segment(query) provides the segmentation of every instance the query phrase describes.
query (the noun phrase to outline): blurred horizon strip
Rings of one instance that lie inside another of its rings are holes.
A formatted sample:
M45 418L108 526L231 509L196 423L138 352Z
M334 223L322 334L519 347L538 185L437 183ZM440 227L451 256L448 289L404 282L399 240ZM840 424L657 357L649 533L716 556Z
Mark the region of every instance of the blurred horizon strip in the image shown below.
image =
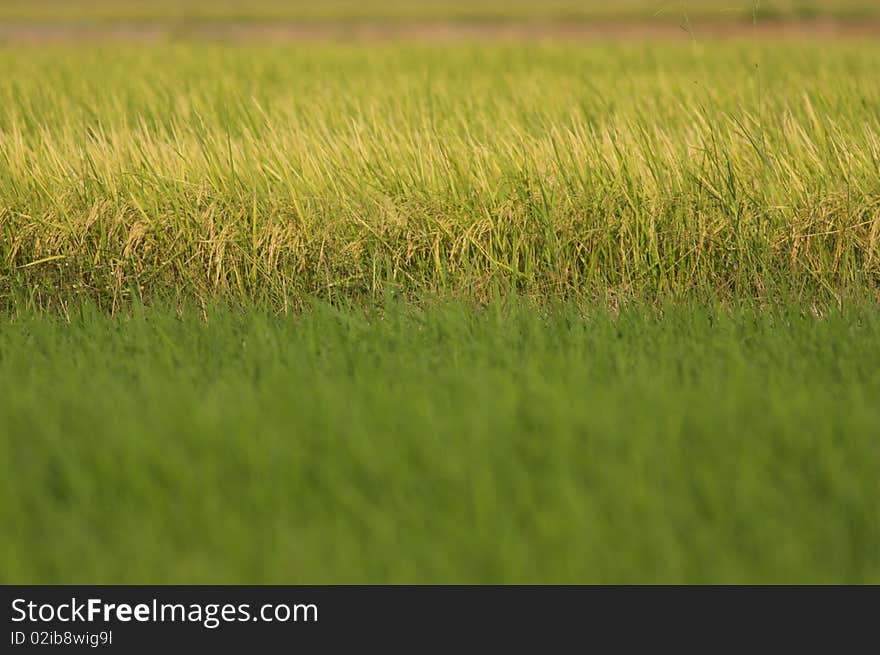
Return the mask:
M880 3L868 0L622 0L612 4L598 0L547 0L537 3L520 0L329 0L323 2L309 0L0 0L0 24L8 25L42 23L80 24L133 23L322 23L375 22L382 23L434 21L451 22L559 22L566 23L604 21L687 23L694 21L726 22L781 21L797 22L823 20L857 21L880 18Z

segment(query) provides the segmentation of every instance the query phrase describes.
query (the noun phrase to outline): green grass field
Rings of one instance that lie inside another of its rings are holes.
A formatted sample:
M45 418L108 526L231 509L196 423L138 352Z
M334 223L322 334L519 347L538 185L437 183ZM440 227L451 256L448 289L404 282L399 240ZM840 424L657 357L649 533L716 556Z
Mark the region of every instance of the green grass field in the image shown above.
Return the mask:
M689 21L676 38L545 39L335 40L225 40L207 32L126 43L123 30L54 40L27 25L180 21L210 21L578 20L597 19L600 3L548 3L537 16L527 3L344 4L286 3L220 3L89 3L0 3L0 26L25 36L0 48L0 547L0 583L880 582L880 44L865 37L759 31L768 19L869 16L874 3L762 3L754 28L723 39ZM605 16L625 22L652 4L633 2ZM686 3L687 16L711 16L725 3Z
M152 583L843 582L880 582L880 315L874 305L849 305L818 318L795 307L764 310L702 306L628 307L616 314L566 305L545 309L520 305L479 310L448 302L416 309L394 304L370 315L318 304L296 318L217 308L206 322L155 308L116 320L92 309L63 322L33 317L7 324L0 333L0 470L5 490L0 503L0 582Z

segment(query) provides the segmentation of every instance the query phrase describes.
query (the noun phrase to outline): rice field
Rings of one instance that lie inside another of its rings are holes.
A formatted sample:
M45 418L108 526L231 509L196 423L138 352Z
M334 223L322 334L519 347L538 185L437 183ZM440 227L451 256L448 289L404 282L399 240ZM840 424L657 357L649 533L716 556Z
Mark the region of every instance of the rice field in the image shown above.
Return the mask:
M319 302L295 317L216 308L205 322L170 308L142 308L123 321L92 308L66 320L30 317L0 330L0 410L6 435L0 441L0 523L0 581L55 583L482 583L877 582L880 578L880 404L880 317L874 305L851 304L819 319L795 306L766 309L669 305L661 316L651 306L631 306L617 313L561 305L548 310L518 304L479 311L456 302L419 308L393 303L377 317Z
M68 25L86 24L147 23L159 24L245 22L281 23L360 22L464 21L487 22L546 21L562 22L606 20L634 21L694 19L712 21L751 21L755 15L763 20L834 19L860 20L880 17L880 8L870 0L625 0L610 3L600 0L544 0L540 3L518 0L322 0L154 0L0 0L0 23L52 23Z
M650 2L624 3L607 16L600 3L521 3L271 3L117 3L0 2L0 101L0 477L0 583L503 583L880 582L880 107L880 44L862 33L772 31L795 20L872 21L873 2L738 3L733 14L707 1L658 12ZM273 25L360 22L510 23L518 30L481 39L479 30L341 38L282 31L263 41L247 30L230 39L203 26L262 22ZM644 12L677 30L674 37L631 32L543 32L542 38L520 38L538 23L642 25ZM130 25L181 22L203 27L145 33ZM744 25L723 38L704 25L716 19ZM90 32L42 32L50 22Z
M875 291L880 271L880 47L870 43L758 44L735 42L710 48L701 44L507 45L424 46L395 44L380 46L141 45L16 49L0 54L0 67L13 72L0 80L0 231L0 298L39 307L91 299L113 310L136 294L145 301L155 297L257 299L284 310L308 297L371 300L390 284L409 297L436 292L483 299L495 288L555 297L623 295L763 297L779 289L809 297Z

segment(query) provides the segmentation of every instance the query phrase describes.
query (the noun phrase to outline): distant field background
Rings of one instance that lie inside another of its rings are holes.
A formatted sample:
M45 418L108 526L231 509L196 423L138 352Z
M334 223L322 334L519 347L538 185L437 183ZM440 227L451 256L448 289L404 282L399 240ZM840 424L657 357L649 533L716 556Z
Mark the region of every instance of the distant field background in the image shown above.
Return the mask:
M520 0L244 0L0 0L0 21L66 21L70 22L107 21L337 21L366 20L382 21L413 20L554 20L558 21L607 19L624 20L678 20L685 16L701 19L726 20L752 20L753 14L766 19L862 18L880 16L880 6L869 0L699 0L546 0L539 2Z
M0 479L0 583L880 582L880 45L874 37L880 6L873 2L699 2L12 2L0 0Z

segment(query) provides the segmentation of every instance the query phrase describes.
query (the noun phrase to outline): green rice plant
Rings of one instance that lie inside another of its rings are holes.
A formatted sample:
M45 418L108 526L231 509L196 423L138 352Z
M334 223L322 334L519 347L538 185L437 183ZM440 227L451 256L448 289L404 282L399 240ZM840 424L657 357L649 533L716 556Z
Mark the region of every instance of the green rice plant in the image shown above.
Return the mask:
M76 306L66 321L41 314L21 316L0 329L0 512L0 583L880 583L880 315L874 303L848 303L817 315L790 303L769 308L670 303L659 310L632 303L613 311L568 303L546 309L518 301L481 311L468 304L446 302L418 308L391 302L379 313L315 303L298 315L274 316L258 308L208 308L206 322L197 310L153 307L114 317L91 305Z
M484 301L495 289L537 297L768 297L792 293L810 299L876 292L880 269L880 49L868 42L755 43L736 41L718 44L482 45L241 45L186 44L25 47L0 51L0 165L0 296L6 306L59 306L83 297L115 310L135 297L209 301L216 297L266 302L277 308L300 307L306 298L374 300L390 288L409 297L441 293Z

